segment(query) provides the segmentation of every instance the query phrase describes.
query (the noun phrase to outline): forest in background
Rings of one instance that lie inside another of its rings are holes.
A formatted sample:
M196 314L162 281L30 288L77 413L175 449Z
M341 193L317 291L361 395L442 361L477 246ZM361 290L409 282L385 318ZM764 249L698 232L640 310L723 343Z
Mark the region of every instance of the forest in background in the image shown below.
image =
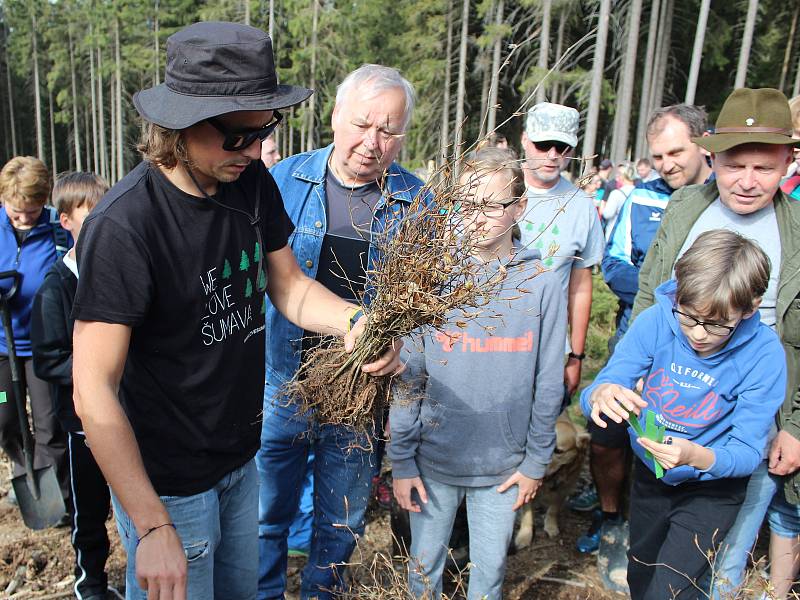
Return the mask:
M686 101L706 106L713 118L733 87L779 87L790 97L800 92L800 0L307 0L0 0L0 164L19 153L41 157L55 173L69 169L92 169L114 183L139 161L135 147L141 125L130 98L136 91L163 81L166 39L171 33L196 20L227 20L247 23L271 32L280 82L304 85L316 90L310 101L290 111L277 136L284 157L331 141L330 118L337 85L348 72L368 61L397 67L417 88L418 103L400 160L411 169L450 154L495 128L517 146L522 124L517 112L543 99L576 107L581 112L580 155L635 159L645 154L643 130L647 114L655 107Z

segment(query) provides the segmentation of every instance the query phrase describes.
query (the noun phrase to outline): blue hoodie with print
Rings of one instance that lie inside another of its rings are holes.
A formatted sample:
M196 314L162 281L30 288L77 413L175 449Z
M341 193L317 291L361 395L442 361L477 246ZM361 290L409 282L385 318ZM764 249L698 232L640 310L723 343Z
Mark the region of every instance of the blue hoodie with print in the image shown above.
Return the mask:
M786 360L779 338L770 328L760 322L758 312L739 323L727 344L708 357L700 357L690 345L673 314L677 284L671 279L656 289L657 303L639 316L618 345L610 361L581 395L581 407L587 418L591 412L590 396L599 384L615 383L631 389L640 377L645 379L642 397L649 405L640 416L640 422L645 423L648 410L656 413L656 424L666 426L666 435L685 438L713 450L716 460L709 469L702 471L686 464L666 471L662 481L673 486L689 480L706 480L749 476L764 457L769 430L783 401L786 383ZM653 471L654 461L645 457L645 449L637 442L635 431L628 427L633 452Z

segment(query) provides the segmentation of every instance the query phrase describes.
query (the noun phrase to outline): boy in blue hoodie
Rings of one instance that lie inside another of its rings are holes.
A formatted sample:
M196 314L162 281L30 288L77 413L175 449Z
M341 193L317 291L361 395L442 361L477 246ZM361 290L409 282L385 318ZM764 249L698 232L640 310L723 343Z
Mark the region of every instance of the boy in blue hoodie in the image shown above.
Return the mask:
M411 542L410 588L415 597L440 597L448 542L458 506L466 496L470 541L469 599L501 599L507 549L512 535L515 511L534 498L555 446L555 425L563 395L563 344L566 334L566 302L557 275L543 270L538 251L519 248L512 239L516 221L525 213L526 202L522 171L508 152L494 147L480 150L465 167L460 184L469 189L465 203L470 212L464 220L477 234L475 260L483 263L487 277L505 271L502 288L483 310L486 316L459 323L463 316L454 312L440 332L425 331L420 340L406 343L407 369L402 376L409 389L394 401L390 411L391 439L388 452L393 464L393 487L400 507L410 511Z
M737 516L749 477L762 459L774 417L783 400L786 381L784 352L776 334L759 320L757 309L769 283L769 257L754 243L729 230L712 230L701 235L675 266L675 278L656 289L657 304L641 314L618 345L610 361L581 396L581 409L600 427L607 426L601 414L620 424L633 412L643 428L650 418L649 433L639 437L633 427L627 428L636 459L631 496L628 580L632 600L667 597L696 598L700 592L695 583L711 568L707 552L716 551ZM631 390L641 376L645 382L641 397Z

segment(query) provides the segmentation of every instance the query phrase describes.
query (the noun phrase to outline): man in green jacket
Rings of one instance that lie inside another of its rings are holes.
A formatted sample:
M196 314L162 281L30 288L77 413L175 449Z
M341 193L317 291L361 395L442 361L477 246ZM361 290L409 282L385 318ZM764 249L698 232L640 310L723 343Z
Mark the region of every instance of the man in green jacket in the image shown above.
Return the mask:
M786 354L788 374L786 395L761 466L751 477L746 498L736 523L727 536L715 561L716 595L739 586L747 561L765 514L781 514L781 521L770 518L772 529L771 551L772 579L777 591L788 590L799 562L795 542L800 526L800 384L800 236L800 203L786 197L779 187L781 179L792 159L793 146L800 142L792 138L792 122L787 99L780 91L768 88L755 90L744 88L735 91L728 97L718 119L714 135L692 140L711 153L715 181L699 186L687 186L674 193L663 216L661 225L641 269L632 319L654 303L654 288L672 277L674 265L702 231L719 228L730 229L758 242L770 258L772 266L769 287L763 298L760 311L762 321L774 329L780 337ZM692 541L687 539L687 552L692 550Z

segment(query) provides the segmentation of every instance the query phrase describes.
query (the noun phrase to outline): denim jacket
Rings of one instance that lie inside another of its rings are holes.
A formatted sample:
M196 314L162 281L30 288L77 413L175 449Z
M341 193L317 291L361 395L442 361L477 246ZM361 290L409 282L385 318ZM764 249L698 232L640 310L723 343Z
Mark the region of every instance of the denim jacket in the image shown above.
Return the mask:
M289 244L302 271L312 279L316 278L323 238L327 229L325 193L325 183L328 160L333 149L331 146L293 156L281 161L270 170L281 193L286 211L295 226L295 230L289 238ZM303 330L290 322L266 299L266 378L270 384L280 386L292 378L299 367ZM404 214L412 200L419 192L423 184L418 178L395 163L389 165L385 188L387 193L377 204L371 224L371 236L381 233ZM377 249L371 244L368 257L368 269L376 263ZM387 195L391 197L392 202L387 202Z

